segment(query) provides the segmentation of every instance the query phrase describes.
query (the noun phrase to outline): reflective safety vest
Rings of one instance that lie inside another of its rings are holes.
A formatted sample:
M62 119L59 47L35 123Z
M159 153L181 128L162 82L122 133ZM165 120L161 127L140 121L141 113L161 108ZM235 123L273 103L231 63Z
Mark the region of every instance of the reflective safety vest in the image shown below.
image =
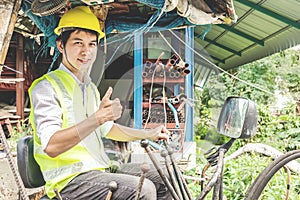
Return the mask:
M54 158L50 157L43 151L40 140L36 132L36 128L34 116L34 109L31 105L30 122L32 125L34 133L34 156L41 169L43 175L46 182L45 189L48 197L52 198L55 196L54 189L55 187L59 192L67 185L69 181L80 173L96 169L103 170L109 166L109 159L105 153L101 137L101 132L108 132L108 126L102 125L91 134L74 147ZM40 81L45 79L49 81L57 95L62 111L62 129L70 127L82 121L95 112L99 108L100 96L96 86L92 83L87 85L86 94L82 94L82 91L72 76L63 70L55 70L34 81L29 90L29 94L31 97L32 90ZM86 99L85 104L86 106L83 105L83 98Z

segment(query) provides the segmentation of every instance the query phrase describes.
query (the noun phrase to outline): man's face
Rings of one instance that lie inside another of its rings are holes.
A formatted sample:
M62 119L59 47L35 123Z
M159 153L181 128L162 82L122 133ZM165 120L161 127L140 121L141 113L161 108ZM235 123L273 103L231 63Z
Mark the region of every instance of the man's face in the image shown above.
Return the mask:
M65 46L63 46L61 42L58 45L60 51L63 55L62 61L65 66L71 71L74 73L82 72L86 72L89 71L96 58L97 52L97 39L96 35L93 34L88 32L82 31L75 31L70 34L70 35L69 39L67 41Z

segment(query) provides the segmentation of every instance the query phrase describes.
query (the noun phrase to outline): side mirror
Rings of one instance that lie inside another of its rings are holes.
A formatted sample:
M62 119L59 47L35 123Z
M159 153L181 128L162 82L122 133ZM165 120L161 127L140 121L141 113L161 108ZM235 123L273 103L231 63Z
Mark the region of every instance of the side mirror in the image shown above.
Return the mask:
M258 119L257 110L254 102L248 99L241 97L228 97L225 102L222 108L219 118L217 128L218 132L223 135L227 136L231 138L238 138L242 139L249 138L255 135L256 133Z

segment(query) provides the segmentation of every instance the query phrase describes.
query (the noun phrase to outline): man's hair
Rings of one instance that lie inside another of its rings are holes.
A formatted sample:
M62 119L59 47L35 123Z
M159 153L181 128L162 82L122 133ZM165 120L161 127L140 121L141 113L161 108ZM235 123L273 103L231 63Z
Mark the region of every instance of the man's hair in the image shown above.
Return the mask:
M63 45L65 46L71 34L72 33L76 31L82 31L93 34L94 35L96 35L96 41L98 41L99 34L95 31L87 29L81 28L73 28L71 29L60 32L62 33L58 36L57 40L61 40Z

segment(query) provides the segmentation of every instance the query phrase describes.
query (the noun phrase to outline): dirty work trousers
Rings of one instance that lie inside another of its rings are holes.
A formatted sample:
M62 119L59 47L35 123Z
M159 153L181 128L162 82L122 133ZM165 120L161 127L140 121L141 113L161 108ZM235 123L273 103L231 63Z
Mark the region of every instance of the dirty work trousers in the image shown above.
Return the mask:
M96 170L87 172L80 175L75 178L61 191L61 195L64 200L105 200L108 193L109 189L108 185L110 181L115 181L118 185L117 190L113 192L111 200L130 200L135 198L136 191L138 186L139 180L141 173L140 164L133 163L122 164L119 170L115 173L109 173ZM143 187L141 192L140 199L147 200L171 200L172 196L164 184L156 169L151 164L151 170L146 173L146 178L144 181Z

